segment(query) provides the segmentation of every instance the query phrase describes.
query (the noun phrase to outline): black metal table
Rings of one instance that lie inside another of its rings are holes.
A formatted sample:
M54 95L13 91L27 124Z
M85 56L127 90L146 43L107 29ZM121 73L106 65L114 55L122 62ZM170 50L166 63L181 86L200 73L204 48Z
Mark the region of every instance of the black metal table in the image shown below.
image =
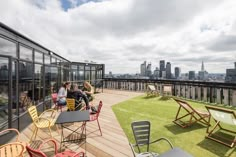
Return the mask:
M193 156L183 150L179 148L176 147L164 153L159 155L158 157L193 157Z
M67 142L78 142L84 139L85 141L85 151L86 149L86 123L82 123L84 124L80 127L79 127L74 130L65 125L66 123L81 122L85 122L90 120L90 115L88 110L84 111L75 111L65 112L61 112L56 121L55 124L60 124L62 128L61 142L60 147L60 151L62 143ZM64 137L63 128L67 129L71 131L72 131L68 136ZM81 129L81 130L80 134L78 131L78 130ZM83 130L85 135L83 138ZM82 129L81 128L83 125L84 129Z

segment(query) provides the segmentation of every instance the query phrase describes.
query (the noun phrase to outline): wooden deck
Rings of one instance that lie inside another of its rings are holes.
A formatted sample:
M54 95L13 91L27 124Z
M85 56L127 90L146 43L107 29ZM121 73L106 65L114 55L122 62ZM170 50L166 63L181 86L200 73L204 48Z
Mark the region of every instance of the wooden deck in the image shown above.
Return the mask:
M126 136L119 124L111 108L111 106L118 103L142 94L142 93L131 92L123 91L108 90L104 90L103 93L95 94L95 99L93 103L96 104L101 100L103 101L103 106L100 115L99 120L103 135L101 137L96 121L87 123L87 134L86 155L89 157L106 157L115 156L120 157L129 156L133 156ZM20 138L25 141L29 141L34 126L31 125L21 132ZM70 149L77 152L81 150L84 150L85 146L84 144L79 146L78 143L66 143L64 149ZM39 139L46 140L44 139L50 138L49 131L46 129L42 130L39 130L38 135L36 140ZM57 129L52 127L53 133L52 131L53 136L58 143L58 146L60 146L61 134L55 130ZM52 148L45 146L45 150L49 156L52 154ZM69 126L73 128L81 125L80 123L76 123ZM65 132L68 133L70 132Z

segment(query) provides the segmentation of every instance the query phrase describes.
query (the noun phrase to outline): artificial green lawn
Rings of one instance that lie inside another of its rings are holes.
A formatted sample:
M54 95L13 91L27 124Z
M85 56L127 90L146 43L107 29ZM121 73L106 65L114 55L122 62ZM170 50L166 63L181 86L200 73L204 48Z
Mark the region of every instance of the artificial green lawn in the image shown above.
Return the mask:
M162 137L166 137L172 142L175 147L179 147L196 157L214 157L218 156L223 157L223 156L232 157L236 157L236 148L230 148L218 143L208 139L205 139L206 131L206 127L200 123L196 123L190 127L184 129L178 126L172 122L175 118L176 113L179 106L173 99L164 100L160 97L154 97L148 98L145 96L140 96L115 105L112 108L119 122L130 142L134 144L134 139L130 125L132 121L147 120L151 122L151 139L156 139ZM167 144L164 141L159 144L154 144L151 149L159 152L163 152L169 149ZM188 101L194 109L199 109L206 110L203 103ZM236 130L235 126L233 129Z

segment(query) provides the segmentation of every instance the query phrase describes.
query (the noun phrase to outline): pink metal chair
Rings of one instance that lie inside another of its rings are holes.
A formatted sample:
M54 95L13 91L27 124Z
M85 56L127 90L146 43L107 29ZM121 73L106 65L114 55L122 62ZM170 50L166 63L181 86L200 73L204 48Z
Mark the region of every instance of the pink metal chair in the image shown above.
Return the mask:
M98 118L99 118L99 117L101 110L101 109L103 105L102 101L100 101L98 106L97 111L96 113L91 112L90 115L90 120L86 122L84 122L82 126L82 130L83 130L87 122L90 122L97 121L97 122L101 136L102 136L102 133Z
M57 108L57 112L59 108L60 109L62 113L62 106L60 105L58 105L57 100L57 93L52 93L51 96L53 103L55 107L56 110Z
M57 150L57 144L55 140L51 139L48 140L43 142L42 140L42 144L37 148L39 149L34 149L29 146L26 146L26 149L30 157L47 157L47 156L43 151L42 153L41 149L43 146L45 144L49 142L52 142L54 146L54 157L84 157L84 152L77 152L77 153L73 151L66 151L59 153L57 152L58 148Z

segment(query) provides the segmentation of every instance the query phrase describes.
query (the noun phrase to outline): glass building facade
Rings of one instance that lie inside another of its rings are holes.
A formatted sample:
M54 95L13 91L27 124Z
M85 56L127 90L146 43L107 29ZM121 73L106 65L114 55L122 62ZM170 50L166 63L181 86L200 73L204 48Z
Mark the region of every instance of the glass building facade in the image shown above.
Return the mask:
M14 128L22 130L32 122L27 112L27 108L31 105L36 105L39 112L51 107L51 92L57 92L62 83L66 81L70 81L73 83L82 83L84 80L89 81L92 85L96 86L96 82L101 81L104 77L104 64L84 63L72 62L60 56L26 37L1 23L0 24L0 131L7 128ZM8 140L8 136L3 139L1 137L1 143Z

